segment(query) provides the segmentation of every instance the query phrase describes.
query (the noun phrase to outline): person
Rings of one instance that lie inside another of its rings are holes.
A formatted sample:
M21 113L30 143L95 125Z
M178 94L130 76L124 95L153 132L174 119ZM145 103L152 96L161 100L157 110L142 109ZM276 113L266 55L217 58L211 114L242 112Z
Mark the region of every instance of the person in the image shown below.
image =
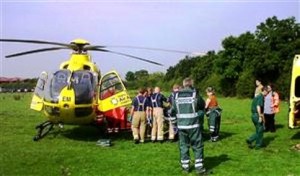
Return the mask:
M149 88L148 86L147 91L145 91L145 96L148 100L146 101L150 102L150 106L149 106L147 119L146 128L146 137L152 138L151 137L152 126L153 118L153 110L151 102L151 97L153 94L153 90L150 86Z
M171 108L174 101L175 96L180 89L180 86L178 84L174 84L172 89L172 93L170 95L167 100L168 106L168 107L164 109L165 113L164 113L166 118L168 121L169 129L168 127L169 134L168 138L170 142L174 142L175 140L175 135L177 131L176 123L175 118L171 116L169 112Z
M136 144L140 143L144 143L145 135L146 122L146 118L148 114L148 110L150 105L150 103L144 95L145 91L145 89L144 88L140 88L138 92L138 94L134 99L132 103L132 107L130 113L130 117L132 117L132 128L134 143Z
M295 102L294 111L294 117L296 118L300 118L300 101L296 101L298 102Z
M256 87L254 95L254 97L262 92L263 85L260 79L256 79L255 84L256 82Z
M254 97L251 106L251 114L252 112L251 118L256 130L255 129L255 133L249 137L246 141L246 144L247 142L249 148L253 148L258 149L262 148L263 144L263 136L264 128L263 126L264 116L263 112L264 108L264 96L267 95L268 91L267 87L263 87L263 91ZM255 147L251 146L254 141L256 142Z
M153 110L153 121L151 135L151 141L154 142L157 140L158 141L162 143L164 139L164 131L163 133L164 124L163 126L164 120L163 107L163 103L167 101L166 97L162 94L160 92L160 88L155 86L154 93L151 97L152 106Z
M265 119L264 124L265 128L265 132L272 131L270 132L274 132L276 131L275 126L275 114L279 112L279 96L277 92L273 90L273 87L270 83L269 85L267 85L268 92L264 99L264 117Z
M208 123L210 134L211 139L209 139L213 142L215 142L218 140L219 136L220 125L221 119L221 108L219 108L218 102L216 97L214 88L210 87L209 86L206 90L207 95L208 97L206 101L205 110L206 110L206 114L208 117Z
M116 115L119 110L120 112L120 108L114 108L114 109L106 111L105 114L107 117L106 116L107 124L107 129L109 133L117 132L115 133L119 132L119 130L118 125L119 127L118 121L117 121L115 116L114 115L115 113ZM105 99L110 97L114 95L115 93L115 87L113 86L111 87L110 87L102 93L101 99Z
M291 119L293 123L293 126L296 126L297 121L299 121L300 117L300 99L298 102L297 100L294 104L293 117L292 119Z
M193 149L195 161L195 167L197 174L202 174L206 172L206 170L203 165L203 158L204 146L202 136L201 126L203 122L204 114L205 102L203 99L192 86L193 80L190 78L185 78L183 81L183 89L178 91L178 92L175 96L174 102L171 110L171 114L177 118L177 125L179 136L180 161L183 171L188 173L190 170L189 162L190 164L189 148L191 147Z
M102 94L102 95L101 99L105 99L110 97L114 95L115 94L115 90L114 86L110 87Z

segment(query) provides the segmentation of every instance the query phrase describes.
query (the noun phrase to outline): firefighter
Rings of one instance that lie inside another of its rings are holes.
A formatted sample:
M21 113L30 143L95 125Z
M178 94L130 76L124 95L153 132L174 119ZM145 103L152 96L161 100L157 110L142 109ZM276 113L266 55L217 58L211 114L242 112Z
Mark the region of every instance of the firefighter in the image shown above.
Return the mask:
M151 101L151 97L153 94L153 89L150 87L148 87L146 92L145 93L145 98L146 96L148 100L146 100L150 102L150 106L149 106L147 119L146 130L145 134L147 138L148 137L151 138L152 125L153 117L153 111Z
M169 140L170 142L174 142L175 140L175 134L176 134L178 130L176 124L175 117L172 117L170 113L170 109L171 109L173 102L174 104L174 100L176 93L180 90L180 86L178 84L174 84L173 87L172 92L168 98L167 100L168 104L168 106L169 107L165 108L166 113L164 113L166 117L167 121L168 119L169 129Z
M150 106L150 103L144 95L146 90L144 88L140 88L138 92L138 94L134 99L133 101L131 110L130 115L132 118L132 129L134 141L135 144L142 143L144 143L145 136L146 122L146 118L148 114L149 111L148 110Z
M216 97L214 88L210 87L209 86L206 90L207 95L208 97L206 101L205 110L206 110L206 114L208 117L208 123L210 134L210 139L212 142L216 142L218 140L219 136L220 125L221 119L221 108L219 108L218 102Z
M188 173L191 170L189 165L190 161L189 151L190 145L193 150L195 158L195 167L197 174L202 174L206 172L206 171L203 165L203 157L204 147L201 128L203 122L204 114L205 102L203 99L192 86L193 80L190 78L185 78L183 82L183 90L178 91L178 92L175 96L174 102L172 106L171 113L173 116L176 115L179 138L180 160L183 171Z
M151 140L152 142L159 141L162 143L164 139L163 125L164 121L163 106L164 102L168 101L167 100L165 96L160 93L160 88L155 86L154 93L151 97L152 106L153 110L153 116L151 136Z

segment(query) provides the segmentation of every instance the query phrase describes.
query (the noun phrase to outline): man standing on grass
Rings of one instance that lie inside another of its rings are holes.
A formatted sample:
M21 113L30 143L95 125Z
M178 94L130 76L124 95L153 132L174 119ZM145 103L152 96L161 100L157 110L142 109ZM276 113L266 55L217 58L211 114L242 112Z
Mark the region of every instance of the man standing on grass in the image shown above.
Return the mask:
M161 93L160 87L155 87L154 92L154 93L151 97L152 106L153 110L153 121L151 135L151 141L154 142L157 140L158 141L162 143L164 139L164 134L163 130L164 126L164 121L163 106L164 102L168 101L167 100L166 97L162 94Z
M130 115L132 118L132 129L134 141L135 144L142 143L144 143L145 136L146 122L146 118L148 115L150 104L148 101L147 97L144 96L146 90L144 88L140 88L138 91L138 95L133 99L132 106L130 113Z
M189 150L190 146L192 147L195 157L195 167L197 174L202 174L206 172L205 168L203 166L203 153L204 147L202 137L201 126L203 121L204 115L204 111L205 103L202 97L192 88L193 80L190 78L185 78L183 82L184 89L178 91L178 92L175 96L175 100L172 106L171 113L172 117L176 115L179 138L180 160L183 171L187 173L191 170L189 165L190 161Z
M268 92L268 88L267 87L263 87L262 90L262 92L255 96L252 102L251 109L252 116L251 117L256 130L254 134L247 139L246 142L248 144L249 148L253 148L258 149L262 148L263 144L263 139L264 125L263 127L264 119L264 111L263 113L264 107L264 96L266 96ZM255 147L252 146L252 142L253 142L256 141Z

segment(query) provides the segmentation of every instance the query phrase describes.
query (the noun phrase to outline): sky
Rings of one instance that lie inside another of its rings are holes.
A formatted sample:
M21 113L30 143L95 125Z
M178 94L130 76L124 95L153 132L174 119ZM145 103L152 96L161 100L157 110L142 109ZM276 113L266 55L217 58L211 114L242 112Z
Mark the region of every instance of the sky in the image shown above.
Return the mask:
M212 50L218 51L222 49L222 40L229 36L237 36L248 31L254 33L257 26L269 17L276 16L280 20L294 16L299 24L300 6L299 0L255 0L229 1L225 0L211 1L206 0L182 1L178 0L172 1L113 1L90 0L82 1L43 1L39 0L29 1L0 0L0 38L9 39L20 39L43 40L54 42L68 43L74 39L81 38L87 40L93 45L103 45L108 46L121 45L168 49L184 51L191 53L205 53ZM58 69L60 64L69 58L71 51L62 50L33 54L12 58L5 58L5 55L50 46L46 45L16 43L0 43L0 77L37 78L42 71L54 71ZM114 54L90 51L94 62L99 66L102 74L111 70L117 70L123 78L128 71L137 71L145 68L149 73L158 72L166 72L169 67L175 65L188 54L120 48L108 48L111 50L126 53L161 63L165 66L159 66Z

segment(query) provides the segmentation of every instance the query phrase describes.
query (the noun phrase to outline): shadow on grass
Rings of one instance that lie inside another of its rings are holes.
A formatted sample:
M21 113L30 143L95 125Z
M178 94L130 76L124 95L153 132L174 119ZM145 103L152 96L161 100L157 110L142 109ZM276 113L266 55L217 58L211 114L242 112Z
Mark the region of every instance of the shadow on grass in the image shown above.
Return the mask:
M63 131L57 131L58 134L70 139L82 141L97 141L101 136L102 135L100 130L92 126L78 126L71 129L61 130Z
M102 138L105 139L113 139L111 140L118 139L131 139L131 137L132 135L130 131L121 131L117 133L109 133L105 132L105 131L93 126L78 126L71 129L61 130L56 130L52 132L48 135L55 135L53 136L60 135L61 135L67 138L75 140L84 141L96 141Z
M277 130L285 127L284 126L283 124L282 124L275 124L275 129Z
M231 160L228 156L227 154L222 154L222 155L210 157L206 157L204 158L205 164L205 166L207 170L211 170L219 165L224 162Z
M290 138L292 139L300 139L300 131L299 131Z
M227 138L229 138L237 133L225 132L220 132L219 135L219 140L223 140ZM205 131L203 134L203 138L205 142L206 141L210 140L210 132L209 131Z
M264 143L264 147L266 147L277 137L275 136L271 136L273 137L269 136L267 137L266 137L263 139Z

